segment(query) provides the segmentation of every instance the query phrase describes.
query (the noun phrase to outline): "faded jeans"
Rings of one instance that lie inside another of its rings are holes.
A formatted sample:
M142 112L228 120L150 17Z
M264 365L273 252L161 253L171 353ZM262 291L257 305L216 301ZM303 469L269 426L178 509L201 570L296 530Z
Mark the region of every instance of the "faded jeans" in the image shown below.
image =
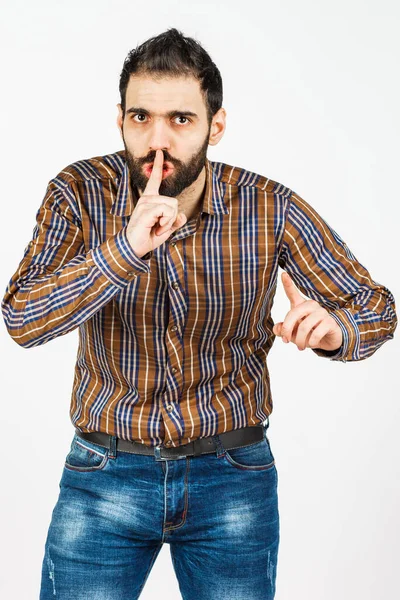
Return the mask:
M183 600L270 600L274 599L279 540L278 475L267 432L269 422L260 425L264 431L264 439L245 447L225 450L218 435L214 437L218 445L213 453L159 461L154 455L142 455L119 451L112 457L109 449L74 435L59 485L59 496L53 511L46 541L43 561L40 600L135 600L139 597L162 545L169 543L173 566Z

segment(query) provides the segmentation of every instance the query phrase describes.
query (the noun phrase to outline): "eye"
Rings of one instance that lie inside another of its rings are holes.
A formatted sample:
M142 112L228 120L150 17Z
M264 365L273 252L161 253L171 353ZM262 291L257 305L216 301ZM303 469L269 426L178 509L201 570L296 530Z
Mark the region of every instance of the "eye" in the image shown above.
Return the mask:
M132 117L133 121L135 117L145 117L147 116L143 113L137 113L133 115ZM141 119L139 122L143 122Z
M185 122L190 122L188 118L182 115L180 115L174 118L180 119L184 119L187 121Z

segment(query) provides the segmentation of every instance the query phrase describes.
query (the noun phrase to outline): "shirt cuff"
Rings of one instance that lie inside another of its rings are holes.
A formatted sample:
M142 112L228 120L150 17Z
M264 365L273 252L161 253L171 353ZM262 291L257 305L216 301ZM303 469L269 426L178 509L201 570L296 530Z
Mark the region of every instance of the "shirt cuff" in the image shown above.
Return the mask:
M142 257L138 257L132 248L127 236L127 225L115 235L109 238L103 243L97 247L89 251L87 256L89 267L94 265L114 284L119 287L123 287L134 279L137 275L150 272L150 266L149 261L152 257L153 251L149 252Z
M335 360L345 362L355 360L357 360L357 353L359 352L360 338L359 330L352 314L348 309L343 308L339 309L329 310L329 314L334 318L342 330L343 338L342 346L335 351L327 351L320 349L312 349L318 356L330 358L330 360Z

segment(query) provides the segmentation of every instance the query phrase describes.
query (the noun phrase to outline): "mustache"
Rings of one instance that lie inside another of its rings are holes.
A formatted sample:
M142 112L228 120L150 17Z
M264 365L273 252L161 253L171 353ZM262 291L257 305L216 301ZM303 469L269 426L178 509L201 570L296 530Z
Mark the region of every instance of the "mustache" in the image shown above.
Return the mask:
M141 165L150 162L154 162L156 156L156 152L151 152L147 157L138 159L134 159ZM163 156L164 154L163 160L166 161L170 162L175 166L180 166L182 162L178 160L173 158L167 153L166 154L163 150Z

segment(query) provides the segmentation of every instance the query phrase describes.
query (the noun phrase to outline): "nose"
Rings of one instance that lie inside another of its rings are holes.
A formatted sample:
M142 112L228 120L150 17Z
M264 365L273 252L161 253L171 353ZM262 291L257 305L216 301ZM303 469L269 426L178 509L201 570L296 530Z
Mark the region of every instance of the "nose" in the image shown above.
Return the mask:
M166 150L170 150L170 135L169 128L161 118L159 119L155 119L152 127L150 136L149 145L149 150L156 151L157 149Z

